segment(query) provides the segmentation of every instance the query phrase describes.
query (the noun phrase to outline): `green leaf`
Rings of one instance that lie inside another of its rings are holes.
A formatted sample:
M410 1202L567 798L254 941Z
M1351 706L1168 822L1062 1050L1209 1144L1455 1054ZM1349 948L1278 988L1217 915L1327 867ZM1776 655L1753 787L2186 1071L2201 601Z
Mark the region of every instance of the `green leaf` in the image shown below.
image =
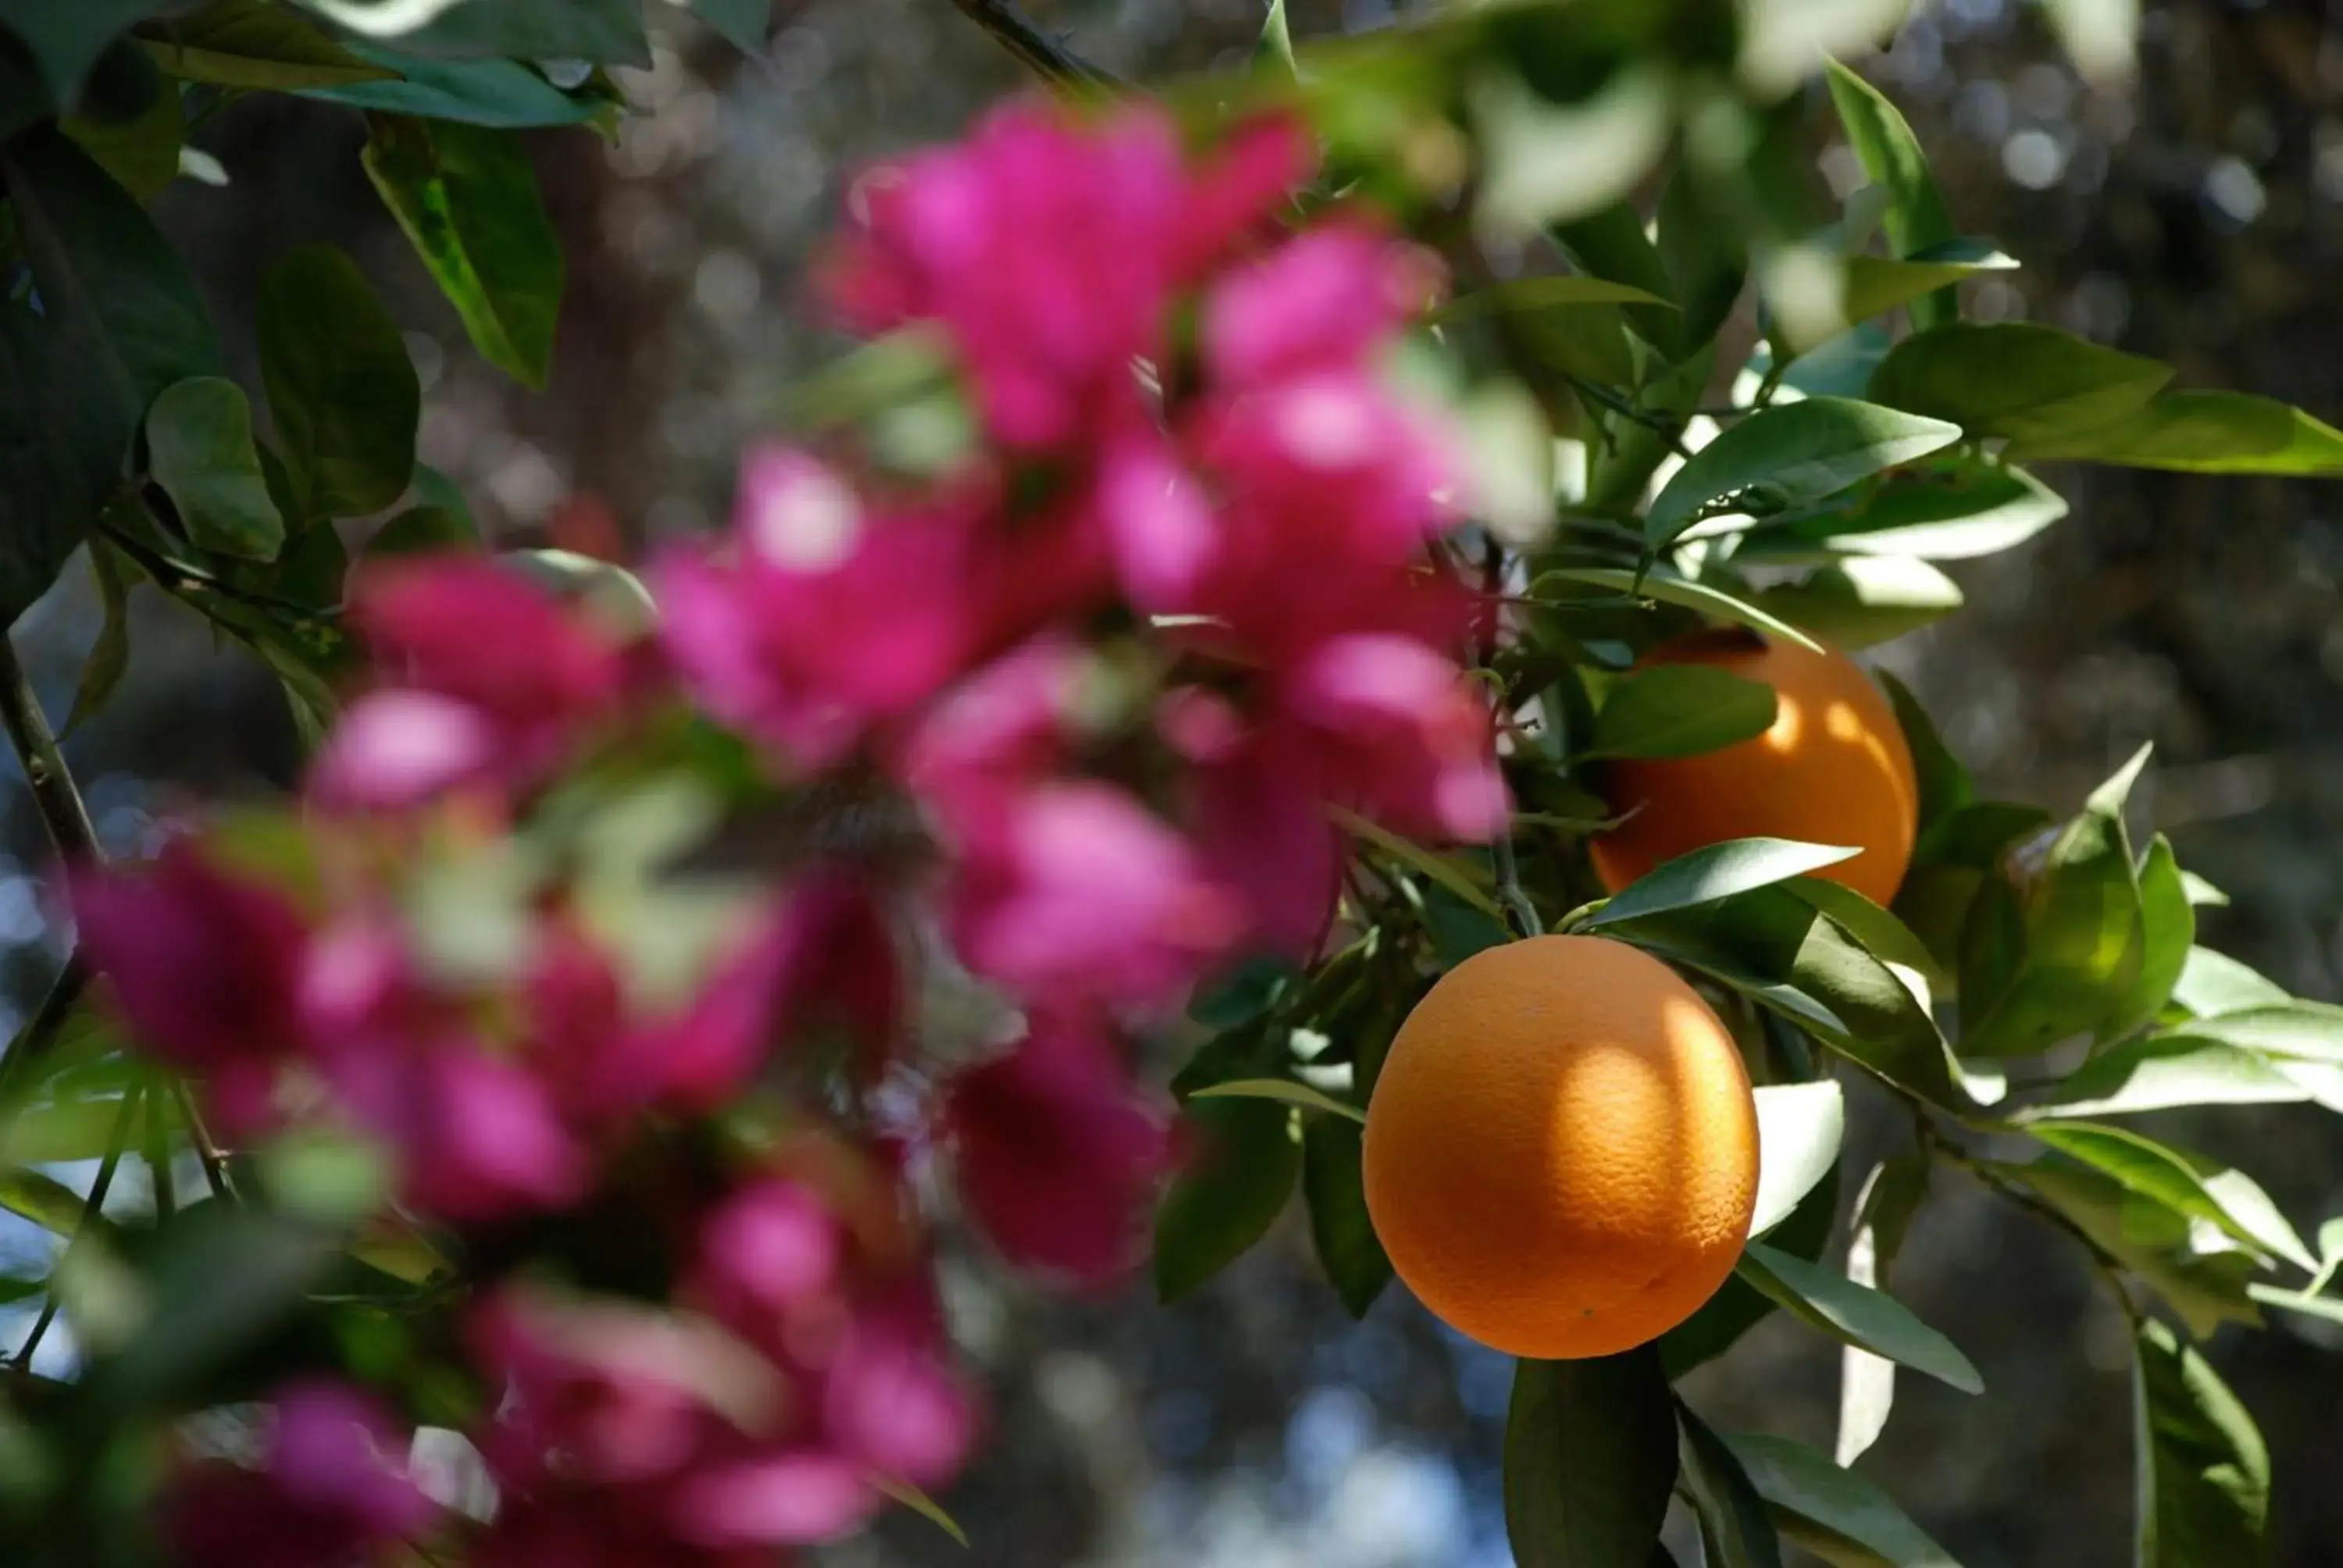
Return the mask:
M161 0L0 0L0 27L14 35L28 49L55 104L68 103L114 37L161 5Z
M742 53L759 56L765 52L768 30L771 23L771 0L689 0L693 13Z
M2131 1039L2089 1060L2040 1101L2017 1113L2019 1121L2044 1116L2080 1117L2126 1114L2191 1105L2296 1102L2310 1098L2307 1090L2276 1068L2260 1052L2187 1032Z
M1434 322L1448 323L1493 315L1515 316L1605 305L1645 304L1672 309L1667 301L1644 288L1584 275L1549 275L1501 281L1460 296L1432 314Z
M2157 833L2141 858L2138 878L2142 905L2142 952L2138 973L2127 1005L2117 1012L2103 1028L2106 1039L2120 1039L2152 1023L2169 1000L2194 943L2197 917L2169 840Z
M2022 455L2028 461L2068 460L2186 472L2320 477L2343 473L2343 434L2298 409L2273 399L2227 390L2165 391L2117 421L2026 443Z
M1825 1455L1788 1440L1764 1434L1730 1434L1723 1440L1744 1468L1784 1536L1835 1568L1959 1568L1955 1560L1916 1526L1885 1493L1866 1478L1832 1463Z
M1572 104L1555 104L1539 94L1513 70L1497 65L1484 71L1468 87L1472 126L1482 158L1478 194L1479 217L1497 232L1524 233L1597 211L1626 196L1665 149L1671 132L1673 100L1665 71L1654 61L1615 69L1592 92Z
M1784 885L1798 898L1829 918L1868 953L1884 963L1913 971L1911 977L1902 977L1909 990L1916 983L1925 988L1936 977L1936 960L1918 936L1893 913L1844 885L1819 878L1802 878ZM1925 1007L1931 998L1924 994L1917 998Z
M2201 1252L2194 1250L2189 1218L2130 1190L2099 1171L2058 1161L2038 1161L2023 1165L1980 1161L1980 1171L2028 1190L2063 1215L2097 1245L2157 1292L2197 1337L2208 1337L2225 1320L2258 1324L2260 1320L2245 1286L2258 1265L2244 1251Z
M103 415L58 395L59 387L71 387L78 368L68 340L27 309L0 299L0 632L9 626L45 592L90 529L106 490L115 483L122 452Z
M2082 1121L2036 1120L2027 1130L2043 1143L2115 1179L2127 1190L2180 1214L2212 1223L2248 1248L2284 1258L2309 1273L2319 1265L2268 1195L2246 1175L2202 1156L2174 1150L2129 1131Z
M2187 1032L2209 1037L2278 1057L2343 1064L2343 1007L2290 999L2282 1005L2264 1005L2226 1011L2189 1025Z
M1747 1331L1776 1311L1774 1302L1738 1276L1733 1276L1687 1320L1662 1336L1659 1342L1664 1364L1670 1379L1679 1379L1688 1371L1727 1352ZM1769 1246L1813 1261L1819 1259L1829 1241L1835 1218L1839 1182L1834 1167L1784 1221L1766 1236Z
M2266 1538L2271 1475L2266 1445L2247 1412L2195 1347L2181 1342L2161 1322L2143 1318L2137 1322L2133 1387L2137 1489L2137 1563L2139 1568L2247 1568L2270 1560Z
M1938 246L1932 254L1895 259L1859 254L1845 257L1845 321L1852 325L1912 302L1926 295L1934 295L1982 274L2015 270L2018 264L2010 256L1988 250L1972 254L1946 255L1948 247Z
M1760 607L1839 648L1858 648L1886 641L1931 624L1959 608L1964 601L1960 588L1950 578L1925 560L1907 557L1865 555L1814 569L1802 578L1768 587L1751 597Z
M1301 1173L1302 1151L1294 1133L1292 1112L1284 1105L1242 1100L1197 1103L1192 1099L1185 1114L1201 1135L1195 1157L1166 1192L1156 1217L1153 1272L1159 1301L1171 1304L1192 1292L1252 1248L1267 1231L1284 1208Z
M1345 809L1331 808L1328 814L1346 830L1408 868L1427 877L1474 910L1503 923L1504 917L1492 899L1481 890L1456 860L1427 849Z
M1924 456L1959 439L1958 427L1868 403L1836 397L1814 397L1770 407L1732 426L1685 462L1654 499L1645 521L1646 552L1660 552L1699 518L1704 508L1730 498L1737 509L1785 510L1822 501L1859 480Z
M1832 1270L1754 1241L1746 1250L1735 1272L1776 1303L1825 1334L1935 1378L1963 1392L1981 1392L1984 1382L1975 1368L1953 1342L1917 1318L1892 1297L1860 1285Z
M1639 575L1624 568L1563 568L1541 573L1533 585L1534 595L1540 586L1560 582L1607 588L1689 608L1710 617L1786 639L1815 651L1823 651L1812 637L1755 605L1715 588L1657 570Z
M105 616L99 633L90 648L71 710L59 739L70 736L107 700L127 669L129 655L128 592L135 568L109 544L98 537L89 540L89 561Z
M397 327L354 262L338 249L320 243L289 252L266 276L256 321L263 376L284 456L304 519L365 515L392 505L407 487L413 471L420 402L419 383Z
M592 97L566 94L520 62L503 59L432 60L373 47L357 46L350 52L386 78L304 90L300 95L367 111L458 122L488 128L509 129L580 125L593 119L606 106Z
M920 1488L894 1477L872 1477L871 1483L877 1491L929 1520L964 1550L970 1546L970 1539L961 1526L936 1500Z
M1586 216L1556 226L1553 236L1582 273L1638 290L1654 303L1632 303L1626 315L1644 339L1678 360L1702 345L1686 341L1682 314L1666 302L1674 284L1637 210L1622 201Z
M191 541L200 549L256 560L271 560L284 546L287 526L271 498L254 443L249 406L240 387L222 377L202 377L176 382L157 397L146 417L150 477L167 494Z
M159 86L142 111L126 120L112 122L90 116L68 116L58 126L113 178L141 201L149 199L178 176L184 126L181 95L175 87Z
M1906 1154L1884 1161L1871 1169L1857 1196L1846 1263L1847 1279L1859 1286L1883 1291L1915 1213L1926 1195L1931 1166L1924 1154ZM1838 1429L1834 1458L1841 1467L1851 1465L1877 1441L1892 1411L1896 1362L1850 1344L1842 1352L1842 1382Z
M301 0L302 4L345 28L372 38L397 38L401 47L420 54L462 58L505 57L541 60L569 60L646 68L652 64L637 0L471 0L451 5L420 6L387 0Z
M1680 1461L1696 1517L1703 1550L1704 1568L1782 1568L1779 1538L1763 1499L1730 1446L1679 1400Z
M2148 753L2144 747L2045 848L2011 851L1981 891L1963 934L1960 970L1964 1055L2005 1056L2033 1054L2077 1034L2097 1033L2121 1018L2137 985L2146 953L2141 889L2123 818L2124 801Z
M1674 1404L1654 1349L1645 1346L1610 1357L1563 1362L1522 1361L1517 1364L1506 1427L1503 1470L1505 1523L1518 1568L1649 1568L1677 1475L1678 1456Z
M83 1196L45 1173L31 1169L0 1169L0 1207L55 1234L71 1237L81 1223L85 1204Z
M2050 327L2026 322L1949 325L1911 337L1892 350L1872 377L1868 396L1877 403L1956 423L1973 437L2006 438L2021 446L2052 442L2117 423L2147 404L2174 374L2168 366L2101 347Z
M1310 1120L1304 1128L1302 1182L1316 1253L1342 1303L1353 1318L1363 1318L1392 1278L1393 1270L1366 1211L1362 1170L1362 1135L1359 1127L1343 1118L1322 1117Z
M180 79L239 89L290 91L395 77L396 72L355 55L296 10L265 0L215 0L190 15L160 20L147 27L139 43L163 71Z
M1332 1114L1363 1125L1366 1112L1306 1084L1287 1079L1253 1079L1223 1081L1192 1091L1190 1099L1244 1099L1272 1101L1310 1111Z
M1762 735L1775 724L1777 700L1773 688L1708 666L1662 664L1634 671L1614 686L1597 716L1589 741L1579 756L1647 759L1683 758L1716 750Z
M2284 990L2239 961L2217 951L2196 945L2188 951L2169 1000L2193 1015L2202 1018L2288 1003L2292 1000Z
M1716 901L1841 862L1859 853L1859 849L1767 838L1749 838L1709 845L1663 863L1606 900L1580 924L1589 930L1626 922Z
M1914 761L1918 785L1917 823L1922 834L1975 799L1975 785L1966 769L1949 750L1924 708L1899 678L1883 669L1875 677L1889 698Z
M1681 163L1663 191L1654 223L1654 242L1670 279L1669 297L1681 307L1680 342L1687 345L1713 340L1742 294L1748 269L1748 247L1732 215L1716 210L1717 203L1703 196L1704 183L1695 167Z
M2029 473L1965 453L1947 453L1885 476L1846 508L1756 525L1736 538L1735 561L1825 560L1835 555L1902 556L1937 561L1971 558L2000 552L2026 541L2066 514L2066 501Z
M490 361L531 387L543 387L548 374L563 280L563 254L541 200L526 149L512 136L452 122L427 122L397 115L370 116L370 136L362 160L375 186L460 317L474 345Z
M1835 1169L1845 1128L1844 1097L1839 1084L1830 1080L1762 1086L1755 1091L1759 1129L1760 1171L1750 1234L1763 1235L1788 1219L1801 1202Z
M1906 257L1956 238L1956 234L1916 136L1894 104L1845 65L1834 61L1827 67L1828 85L1839 119L1869 178L1888 190L1891 202L1884 216L1888 240L1898 256ZM1915 301L1911 313L1915 327L1923 330L1957 318L1956 301L1946 289Z

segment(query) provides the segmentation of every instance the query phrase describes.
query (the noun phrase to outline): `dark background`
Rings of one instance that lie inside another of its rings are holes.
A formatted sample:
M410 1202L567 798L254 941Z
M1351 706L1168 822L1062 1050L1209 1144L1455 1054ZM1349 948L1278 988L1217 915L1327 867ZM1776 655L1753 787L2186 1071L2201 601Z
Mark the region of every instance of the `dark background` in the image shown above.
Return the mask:
M257 276L283 249L315 237L346 245L394 302L427 384L424 457L457 476L501 540L594 542L593 497L633 539L719 518L733 450L767 427L778 391L837 349L803 308L803 262L834 212L843 175L875 155L948 136L1023 79L945 0L780 0L768 55L745 61L665 5L655 69L620 75L639 114L612 146L582 131L543 135L535 146L571 277L551 391L524 394L477 359L360 176L356 117L277 99L236 106L197 136L231 176L225 190L182 181L156 203L226 324L248 320ZM1152 1568L1472 1568L1506 1563L1495 1473L1509 1364L1453 1340L1394 1290L1356 1327L1341 1315L1294 1219L1197 1301L1160 1310L1142 1291L1071 1306L1024 1293L978 1263L949 1271L950 1304L995 1392L993 1438L948 1503L975 1542L968 1553L908 1516L825 1556L826 1563ZM2304 995L2343 997L2343 488L2300 482L2072 469L2053 474L2075 515L2025 549L1953 568L1972 599L1965 616L1885 648L1991 790L2066 810L2143 739L2158 745L2146 809L2191 867L2233 896L2203 934ZM2086 89L2065 65L2036 11L2004 0L1940 0L1868 67L1913 118L1964 228L1998 240L2026 270L1972 288L1976 313L2043 320L2177 364L2182 385L2248 388L2343 417L2343 19L2308 0L2149 0L2140 76L2130 92ZM1971 1352L1989 1388L1968 1399L1907 1375L1886 1437L1864 1462L1967 1568L2114 1565L2129 1560L2127 1336L2071 1250L1946 1174L1921 1216L1895 1281L1899 1293ZM127 848L183 804L281 786L294 751L272 685L148 589L139 599L133 679L70 747L110 842ZM2343 1332L2295 1317L2259 1335L2225 1330L2212 1355L2262 1423L2277 1459L2277 1561L2287 1568L2343 1563ZM1259 24L1259 0L1036 0L1031 11L1101 64L1141 76L1239 58ZM1830 1442L1838 1381L1835 1349L1777 1320L1689 1385L1712 1422ZM2177 1134L2252 1169L2302 1228L2343 1210L2343 1131L2313 1108L2252 1107L2181 1119ZM38 833L18 784L0 879L0 945L20 997L54 964L37 886ZM45 694L61 714L96 620L79 567L18 630ZM1389 21L1389 0L1290 0L1299 35ZM1881 1128L1859 1095L1847 1190Z

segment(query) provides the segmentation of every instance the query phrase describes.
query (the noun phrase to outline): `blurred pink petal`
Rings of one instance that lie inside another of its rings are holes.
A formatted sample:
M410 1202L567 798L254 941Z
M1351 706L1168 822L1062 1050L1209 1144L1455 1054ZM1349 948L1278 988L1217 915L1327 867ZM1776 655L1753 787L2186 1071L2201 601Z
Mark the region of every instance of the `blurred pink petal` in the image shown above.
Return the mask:
M764 1179L732 1194L706 1219L700 1231L694 1271L695 1295L727 1322L775 1320L790 1309L831 1294L840 1284L848 1241L839 1220L810 1187L785 1179Z
M1280 695L1289 713L1311 733L1327 793L1403 832L1483 841L1503 829L1508 809L1507 793L1493 754L1493 728L1488 706L1453 661L1412 638L1380 634L1331 638L1288 674Z
M1316 152L1308 126L1292 116L1278 115L1259 118L1237 129L1191 176L1180 244L1182 276L1189 277L1222 259L1233 247L1265 226L1292 202L1315 170Z
M883 1499L857 1466L844 1458L812 1450L754 1457L698 1470L675 1488L669 1521L679 1538L703 1545L721 1547L749 1543L779 1546L815 1544L847 1534L873 1516Z
M326 1568L366 1558L383 1546L417 1538L431 1525L438 1512L404 1472L406 1443L377 1401L340 1382L313 1382L290 1386L277 1394L262 1469L247 1471L216 1460L196 1465L167 1484L160 1520L173 1568Z
M1248 266L1233 271L1213 288L1206 304L1203 335L1207 372L1224 392L1302 374L1359 371L1433 296L1432 269L1419 254L1363 224L1327 223L1297 236Z
M337 1095L359 1124L397 1152L405 1201L426 1213L450 1221L477 1221L559 1208L583 1196L593 1176L588 1151L564 1123L548 1085L517 1063L487 1055L478 1043L459 1038L411 1040L399 1050L382 1043L341 1054L328 1068Z
M1007 1054L963 1072L948 1085L942 1113L960 1199L976 1225L1010 1262L1091 1287L1117 1282L1144 1256L1146 1221L1169 1159L1168 1121L1157 1104L1136 1091L1111 1049L1093 1037L1060 1026L1045 1026Z
M1278 950L1302 959L1313 953L1325 935L1339 893L1341 861L1337 830L1327 816L1307 753L1284 736L1262 734L1220 764L1201 769L1195 779L1194 833L1199 851L1212 873L1243 897L1262 942Z
M1020 793L1060 767L1067 748L1066 729L1075 703L1083 655L1072 643L1053 636L1033 641L992 662L945 694L927 714L907 745L901 772L906 782L952 832L970 832L976 824L995 820Z
M392 689L371 693L350 705L336 722L313 766L309 787L317 800L333 809L397 809L414 805L453 788L496 776L502 757L497 729L480 709L462 700L424 690Z
M1221 524L1199 486L1167 444L1151 435L1127 437L1108 447L1101 460L1098 501L1125 593L1134 606L1148 612L1165 613L1192 608L1219 548Z
M883 1325L859 1324L827 1375L823 1413L828 1437L871 1471L925 1487L947 1483L960 1471L972 1440L976 1421L973 1399L934 1347Z

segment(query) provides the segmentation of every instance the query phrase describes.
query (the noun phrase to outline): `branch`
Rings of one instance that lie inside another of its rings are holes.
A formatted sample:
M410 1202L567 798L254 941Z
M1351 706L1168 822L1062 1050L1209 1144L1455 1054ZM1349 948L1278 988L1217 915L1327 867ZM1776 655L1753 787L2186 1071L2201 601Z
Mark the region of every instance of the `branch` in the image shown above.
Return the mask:
M135 1084L125 1091L106 1153L84 1204L82 1221L65 1245L68 1254L93 1222L103 1222L103 1210L145 1096ZM57 1314L60 1301L54 1285L54 1274L46 1302L18 1352L17 1368L20 1374L29 1374L35 1352Z
M957 8L1035 73L1054 83L1091 91L1123 92L1130 88L1121 79L1087 61L1023 16L1011 0L951 0Z

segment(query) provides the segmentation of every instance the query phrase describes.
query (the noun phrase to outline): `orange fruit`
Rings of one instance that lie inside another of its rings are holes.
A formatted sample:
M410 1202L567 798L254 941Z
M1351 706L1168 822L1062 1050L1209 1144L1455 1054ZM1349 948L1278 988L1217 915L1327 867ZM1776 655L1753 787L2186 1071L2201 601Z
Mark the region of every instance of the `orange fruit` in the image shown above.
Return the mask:
M1892 900L1909 864L1916 830L1918 788L1912 757L1891 704L1861 668L1841 652L1815 652L1788 641L1721 630L1679 639L1648 654L1638 666L1701 663L1775 689L1776 719L1764 734L1713 752L1681 759L1614 761L1605 766L1604 795L1614 813L1634 813L1619 827L1589 841L1593 867L1606 889L1614 893L1668 859L1714 843L1739 838L1770 837L1857 848L1862 853L1811 874L1845 885L1884 906Z
M1480 951L1441 978L1401 1026L1371 1094L1363 1146L1364 1192L1371 1221L1397 1273L1433 1312L1466 1335L1517 1357L1564 1359L1608 1355L1650 1341L1690 1316L1729 1277L1749 1232L1759 1172L1755 1098L1736 1044L1715 1011L1672 970L1640 950L1601 937L1544 936Z

